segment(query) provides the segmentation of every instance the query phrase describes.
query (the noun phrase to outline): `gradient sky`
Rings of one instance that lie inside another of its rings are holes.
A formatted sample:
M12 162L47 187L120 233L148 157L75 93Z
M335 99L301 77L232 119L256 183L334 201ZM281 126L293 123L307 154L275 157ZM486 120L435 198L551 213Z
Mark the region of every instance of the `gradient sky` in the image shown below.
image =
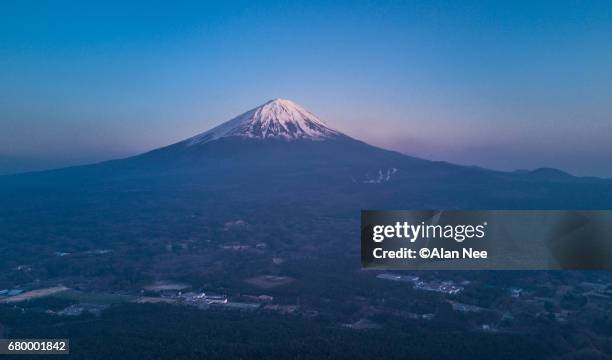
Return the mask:
M4 1L0 6L0 173L78 164L132 155L191 136L275 97L291 99L318 115L331 126L371 143L425 158L502 169L556 167L578 175L612 176L612 2L590 1L263 1L169 2L84 1Z

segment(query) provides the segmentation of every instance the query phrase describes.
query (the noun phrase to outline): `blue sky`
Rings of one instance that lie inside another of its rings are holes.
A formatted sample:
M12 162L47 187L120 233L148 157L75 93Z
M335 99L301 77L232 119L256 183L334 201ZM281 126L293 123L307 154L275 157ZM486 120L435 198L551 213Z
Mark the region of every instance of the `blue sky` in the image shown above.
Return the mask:
M275 97L289 98L310 110L334 127L368 142L425 158L502 169L556 167L576 174L612 177L612 3L592 1L350 1L146 2L20 1L0 4L0 173L84 163L132 155L194 135Z

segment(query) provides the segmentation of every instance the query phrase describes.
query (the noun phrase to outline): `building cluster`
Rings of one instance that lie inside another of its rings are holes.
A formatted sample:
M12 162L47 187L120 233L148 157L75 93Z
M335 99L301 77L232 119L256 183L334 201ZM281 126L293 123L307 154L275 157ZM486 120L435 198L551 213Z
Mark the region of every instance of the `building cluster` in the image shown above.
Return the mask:
M464 289L462 286L456 285L451 281L433 282L418 281L414 283L414 288L419 290L430 291L438 292L452 295L457 294Z
M420 280L418 276L406 275L399 275L387 273L385 273L377 275L377 278L385 280L414 283Z
M453 295L461 292L465 287L457 285L452 281L444 281L440 282L436 281L429 281L431 282L420 280L419 276L407 275L399 275L388 273L384 273L377 275L377 278L385 280L411 283L415 289L419 290L439 292Z
M203 304L209 305L216 304L228 304L228 299L226 295L201 292L200 293L192 292L188 292L186 293L182 293L178 296L187 303L196 304L194 305Z
M109 305L94 304L84 303L79 304L74 304L67 307L62 310L57 312L56 314L62 316L78 316L86 313L94 315L99 316L102 311L109 307Z
M515 298L519 298L521 295L523 290L520 288L512 287L514 288L510 288L509 290L511 297Z
M251 247L250 245L240 244L229 244L225 245L222 245L221 248L225 250L236 251L244 251L250 249Z

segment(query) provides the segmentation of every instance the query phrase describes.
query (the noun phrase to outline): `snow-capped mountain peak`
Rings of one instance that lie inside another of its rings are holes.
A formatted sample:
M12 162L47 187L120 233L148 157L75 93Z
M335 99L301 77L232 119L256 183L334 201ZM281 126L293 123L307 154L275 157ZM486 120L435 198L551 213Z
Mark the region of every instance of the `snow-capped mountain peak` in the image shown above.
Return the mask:
M212 129L187 140L187 145L193 145L207 142L226 137L240 137L258 139L271 139L294 140L299 139L322 140L334 138L343 135L338 131L333 129L326 125L315 115L290 100L280 99L273 99L262 105L238 116Z

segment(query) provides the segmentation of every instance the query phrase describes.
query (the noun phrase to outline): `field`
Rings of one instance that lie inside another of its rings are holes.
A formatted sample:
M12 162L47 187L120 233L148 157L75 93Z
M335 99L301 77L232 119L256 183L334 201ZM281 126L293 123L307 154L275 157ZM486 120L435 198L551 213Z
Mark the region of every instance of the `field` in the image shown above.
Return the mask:
M55 294L55 298L77 301L81 303L88 303L93 304L108 305L129 302L134 301L138 298L136 296L128 295L113 294L101 293L93 293L83 292L75 290L70 290Z
M43 297L64 292L70 289L62 285L46 288L25 292L21 294L0 300L0 303L14 303Z
M283 285L288 284L296 280L292 278L284 276L276 276L267 275L263 276L260 276L244 280L248 283L254 286L264 289L268 289Z

